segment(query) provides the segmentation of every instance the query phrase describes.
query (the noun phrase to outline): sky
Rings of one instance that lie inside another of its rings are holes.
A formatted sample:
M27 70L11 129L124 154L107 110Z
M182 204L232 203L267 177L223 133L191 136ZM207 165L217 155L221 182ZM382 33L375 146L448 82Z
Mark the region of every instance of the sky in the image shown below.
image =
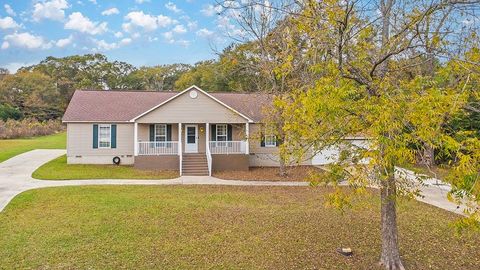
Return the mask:
M234 36L238 30L230 18L214 0L116 0L0 0L0 67L6 67L13 73L21 66L36 64L48 56L61 57L78 54L103 53L111 60L125 61L138 67L174 63L191 63L214 58L216 53L233 41L229 36Z

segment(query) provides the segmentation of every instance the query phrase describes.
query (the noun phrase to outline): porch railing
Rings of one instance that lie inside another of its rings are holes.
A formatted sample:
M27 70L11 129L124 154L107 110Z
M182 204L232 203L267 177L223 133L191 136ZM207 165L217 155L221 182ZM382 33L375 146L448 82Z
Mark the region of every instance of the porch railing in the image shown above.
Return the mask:
M246 142L244 141L211 141L209 142L210 150L211 154L245 154L246 152Z
M147 142L138 142L138 154L141 155L178 155L178 142L176 141L165 141L161 142L159 141L153 142L149 141Z

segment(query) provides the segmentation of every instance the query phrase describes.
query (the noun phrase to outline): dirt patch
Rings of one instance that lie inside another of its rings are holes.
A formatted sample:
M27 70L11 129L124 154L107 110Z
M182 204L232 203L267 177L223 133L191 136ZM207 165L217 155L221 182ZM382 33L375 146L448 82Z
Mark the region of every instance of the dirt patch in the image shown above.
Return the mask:
M287 168L287 176L279 176L279 168L273 167L256 167L252 168L248 171L219 171L213 172L213 176L219 178L227 180L240 180L263 181L297 181L295 182L312 181L312 175L316 175L324 173L324 171L318 168L311 166L296 166Z

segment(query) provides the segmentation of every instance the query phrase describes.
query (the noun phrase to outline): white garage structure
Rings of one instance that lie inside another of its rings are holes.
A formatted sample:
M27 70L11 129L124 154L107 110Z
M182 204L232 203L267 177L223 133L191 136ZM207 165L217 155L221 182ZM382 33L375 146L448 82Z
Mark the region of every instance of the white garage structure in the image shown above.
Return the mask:
M320 152L312 158L312 165L326 165L335 162L338 158L341 151L341 146L332 146L327 148ZM363 137L354 137L350 138L348 138L344 139L346 140L353 145L359 147L364 148L368 148L369 146L369 142L367 138ZM361 161L361 163L366 163L367 161L366 159L365 161Z

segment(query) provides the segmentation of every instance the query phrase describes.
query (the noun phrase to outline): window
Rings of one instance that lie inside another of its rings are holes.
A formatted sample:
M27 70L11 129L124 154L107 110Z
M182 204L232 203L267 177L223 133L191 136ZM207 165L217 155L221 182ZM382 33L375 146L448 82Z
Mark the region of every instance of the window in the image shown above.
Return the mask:
M276 136L274 135L265 135L264 139L265 145L265 147L274 147L278 146L276 144L277 139L276 141Z
M157 124L155 125L155 129L154 140L157 142L163 142L167 141L167 129L166 124Z
M227 141L227 135L228 131L227 126L226 124L219 124L221 125L216 125L216 141Z
M111 146L111 125L99 125L99 133L98 142L99 148L110 148Z

